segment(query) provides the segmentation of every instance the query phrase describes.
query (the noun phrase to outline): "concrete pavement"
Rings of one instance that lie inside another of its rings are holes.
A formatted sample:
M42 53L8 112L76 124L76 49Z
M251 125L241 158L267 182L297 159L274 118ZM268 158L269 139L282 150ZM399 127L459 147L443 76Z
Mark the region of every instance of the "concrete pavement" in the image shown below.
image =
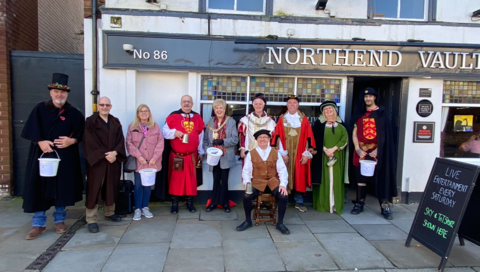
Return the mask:
M239 206L233 208L229 215L218 209L206 214L203 207L197 204L197 213L189 213L184 205L177 216L170 214L170 203L151 203L150 208L155 217L149 219L143 218L139 221L132 221L132 214L119 223L99 220L100 232L96 234L89 233L87 227L79 222L75 225L79 229L63 236L55 233L51 215L48 220L47 232L34 241L27 241L23 239L31 227L31 215L22 213L21 206L22 200L18 198L8 202L0 202L0 271L41 271L49 272L102 271L246 271L348 271L419 272L436 271L441 258L413 240L411 247L407 248L404 244L418 205L395 204L394 209L394 220L389 221L380 216L377 200L368 197L364 213L355 216L349 213L353 204L346 204L345 213L341 216L334 214L315 212L310 205L307 213L301 213L293 207L288 207L285 224L291 231L291 235L283 235L268 222L239 233L234 228L244 220L243 208ZM480 248L468 242L462 248L457 240L450 256L446 271L463 272L480 272ZM67 225L72 226L83 213L83 202L67 210ZM54 256L46 265L36 266L31 264L40 256L48 259L49 255ZM102 210L99 217L103 219Z

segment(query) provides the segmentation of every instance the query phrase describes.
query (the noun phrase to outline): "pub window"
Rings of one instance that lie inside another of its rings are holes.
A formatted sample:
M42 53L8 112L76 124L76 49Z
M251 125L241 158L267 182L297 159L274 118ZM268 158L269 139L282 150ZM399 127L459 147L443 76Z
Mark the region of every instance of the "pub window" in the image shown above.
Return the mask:
M397 19L420 20L427 20L428 0L373 0L373 14L374 18L379 19L383 18L388 19Z
M441 131L441 157L467 157L480 158L480 81L444 81L443 90L443 101Z
M209 12L237 13L265 14L265 0L207 0L207 8Z

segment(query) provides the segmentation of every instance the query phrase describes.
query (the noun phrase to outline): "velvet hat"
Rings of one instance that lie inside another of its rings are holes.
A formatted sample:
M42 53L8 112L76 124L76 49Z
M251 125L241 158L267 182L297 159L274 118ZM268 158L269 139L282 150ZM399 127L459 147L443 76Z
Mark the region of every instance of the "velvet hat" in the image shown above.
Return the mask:
M48 85L47 86L47 87L49 90L54 89L64 90L65 91L70 92L70 88L68 85L68 80L69 76L65 74L59 73L54 73L52 76L52 83Z

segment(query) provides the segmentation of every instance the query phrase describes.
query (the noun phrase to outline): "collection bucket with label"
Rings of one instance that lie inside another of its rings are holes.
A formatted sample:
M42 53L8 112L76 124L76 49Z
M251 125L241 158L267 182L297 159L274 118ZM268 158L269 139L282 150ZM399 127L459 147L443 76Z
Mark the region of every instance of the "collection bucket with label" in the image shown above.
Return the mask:
M209 165L214 166L218 165L219 162L222 155L223 155L223 151L221 149L213 147L211 147L206 150L207 156L207 160L206 160Z
M57 174L59 163L61 160L59 157L58 153L54 150L57 156L57 158L43 158L44 153L42 153L42 154L38 160L39 160L39 171L40 176L45 177L55 177Z
M365 176L370 177L374 175L375 167L377 163L376 161L368 160L360 160L361 168L361 175Z
M141 182L143 186L153 186L155 183L157 169L153 168L149 168L145 169L139 170L139 174L141 175Z

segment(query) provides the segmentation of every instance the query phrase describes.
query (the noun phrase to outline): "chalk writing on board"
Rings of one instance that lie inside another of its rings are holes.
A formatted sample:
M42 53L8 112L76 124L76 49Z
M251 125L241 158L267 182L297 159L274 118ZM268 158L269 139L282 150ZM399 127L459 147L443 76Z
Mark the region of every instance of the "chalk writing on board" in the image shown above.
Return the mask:
M432 209L426 207L424 214L435 219L439 222L451 228L453 228L455 223L455 221L451 220L445 215L441 213L437 213ZM423 226L435 232L442 237L442 238L447 239L448 230L445 229L434 224L436 222L431 222L424 218L424 222L422 226Z
M431 199L450 207L454 209L456 202L453 198L457 192L467 192L469 186L441 177L437 174L434 178L433 182L442 186L438 192L432 192ZM445 176L454 179L458 180L462 172L463 171L457 170L452 169L448 167L445 172Z

